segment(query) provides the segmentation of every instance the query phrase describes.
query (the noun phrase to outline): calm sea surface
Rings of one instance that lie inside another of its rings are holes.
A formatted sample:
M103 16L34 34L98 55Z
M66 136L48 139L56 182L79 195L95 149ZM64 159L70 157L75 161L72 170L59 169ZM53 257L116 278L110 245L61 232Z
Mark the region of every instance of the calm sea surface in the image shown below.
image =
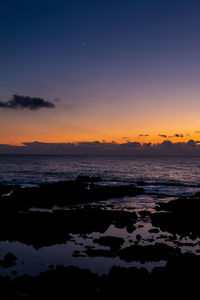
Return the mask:
M174 194L174 195L187 193L191 194L200 188L200 157L195 157L191 158L185 157L113 157L91 156L22 156L12 156L0 155L0 183L26 184L24 185L47 182L53 182L61 180L69 180L74 179L81 174L93 176L100 176L103 180L102 184L122 184L135 183L138 181L143 181L148 184L145 187L147 192Z

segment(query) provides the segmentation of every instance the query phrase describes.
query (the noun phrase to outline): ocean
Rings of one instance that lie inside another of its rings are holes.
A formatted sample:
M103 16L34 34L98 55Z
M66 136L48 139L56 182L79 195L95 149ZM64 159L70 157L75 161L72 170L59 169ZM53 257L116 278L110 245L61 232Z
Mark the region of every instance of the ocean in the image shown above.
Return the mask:
M32 155L0 155L0 183L14 184L29 185L47 182L53 182L67 180L73 180L79 175L100 176L103 180L100 184L124 184L137 183L142 180L145 184L144 187L147 192L151 193L171 195L191 194L200 188L200 157L194 157L190 158L186 157L127 157L119 156L115 157L93 156L54 156Z

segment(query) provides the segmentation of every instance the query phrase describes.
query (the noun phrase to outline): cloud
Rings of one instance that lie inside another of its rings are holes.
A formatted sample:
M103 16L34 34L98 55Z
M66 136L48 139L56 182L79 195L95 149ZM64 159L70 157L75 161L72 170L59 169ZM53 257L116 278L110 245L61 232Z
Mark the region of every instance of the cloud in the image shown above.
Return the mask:
M23 143L23 146L16 146L0 144L0 154L39 154L46 155L44 154L67 155L120 155L125 156L129 155L144 156L148 155L157 156L200 156L200 141L189 140L188 142L178 142L174 143L168 140L165 140L161 143L156 144L146 143L142 144L138 142L126 142L122 143L104 142L95 141L93 142L66 143L53 143L31 142Z
M143 137L148 137L150 135L148 134L141 134L138 136Z
M200 133L200 131L195 131L195 133Z
M185 136L182 134L173 134L175 135L171 137L181 137L181 138Z
M162 134L157 135L163 138L172 138L177 137L182 138L185 136L182 134L177 134L177 133L171 136L169 136Z
M41 98L32 97L17 95L13 95L13 96L9 101L5 102L0 101L0 108L9 109L24 109L37 110L41 108L55 108L55 105L49 101L47 101Z

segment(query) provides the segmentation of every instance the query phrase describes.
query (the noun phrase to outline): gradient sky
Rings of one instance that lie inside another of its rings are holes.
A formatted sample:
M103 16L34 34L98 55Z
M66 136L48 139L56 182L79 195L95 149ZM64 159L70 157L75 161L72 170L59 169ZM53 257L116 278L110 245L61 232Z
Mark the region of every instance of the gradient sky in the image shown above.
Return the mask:
M66 142L104 140L121 142L125 140L145 142L162 142L164 138L158 135L172 136L180 133L184 137L168 138L174 142L200 139L200 123L199 119L200 105L200 1L124 0L67 1L57 0L1 0L0 5L0 101L8 101L14 94L33 97L40 97L56 104L56 108L52 109L41 108L35 111L24 109L10 109L0 108L0 143L18 145L24 142L38 141L47 142Z

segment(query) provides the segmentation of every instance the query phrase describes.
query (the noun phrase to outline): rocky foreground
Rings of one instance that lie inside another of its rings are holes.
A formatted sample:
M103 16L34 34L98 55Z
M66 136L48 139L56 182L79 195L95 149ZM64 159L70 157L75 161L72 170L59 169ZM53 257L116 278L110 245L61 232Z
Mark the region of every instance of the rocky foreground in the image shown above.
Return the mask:
M0 276L0 298L13 299L21 296L25 296L35 299L53 296L61 298L61 296L88 299L103 299L121 297L126 299L141 296L159 295L158 289L162 288L162 294L170 296L177 294L182 295L189 293L190 297L198 288L198 284L200 268L200 194L198 193L192 197L186 197L157 205L154 212L146 211L137 212L125 210L118 210L112 207L98 206L91 202L126 196L133 197L143 192L143 189L133 185L123 186L109 186L95 184L100 178L79 177L76 181L60 182L52 184L46 184L30 188L22 188L18 186L0 185L0 241L17 241L38 249L42 247L66 243L73 239L74 234L84 237L94 232L100 233L100 237L93 239L93 246L87 246L82 253L78 250L74 252L73 256L117 258L125 262L155 263L161 261L165 262L164 266L155 267L150 271L144 268L129 267L125 268L113 266L107 275L101 275L95 274L90 271L73 266L51 265L48 270L34 277L29 275L8 277ZM129 234L136 232L141 226L145 227L145 223L151 224L149 231L152 239L148 239L137 233L133 240L115 236L103 235L108 229L112 225L119 229L123 229ZM7 253L0 261L0 270L16 265L18 258L12 253ZM189 247L191 251L184 251L185 246ZM33 208L40 209L33 212ZM187 238L190 242L186 243Z

